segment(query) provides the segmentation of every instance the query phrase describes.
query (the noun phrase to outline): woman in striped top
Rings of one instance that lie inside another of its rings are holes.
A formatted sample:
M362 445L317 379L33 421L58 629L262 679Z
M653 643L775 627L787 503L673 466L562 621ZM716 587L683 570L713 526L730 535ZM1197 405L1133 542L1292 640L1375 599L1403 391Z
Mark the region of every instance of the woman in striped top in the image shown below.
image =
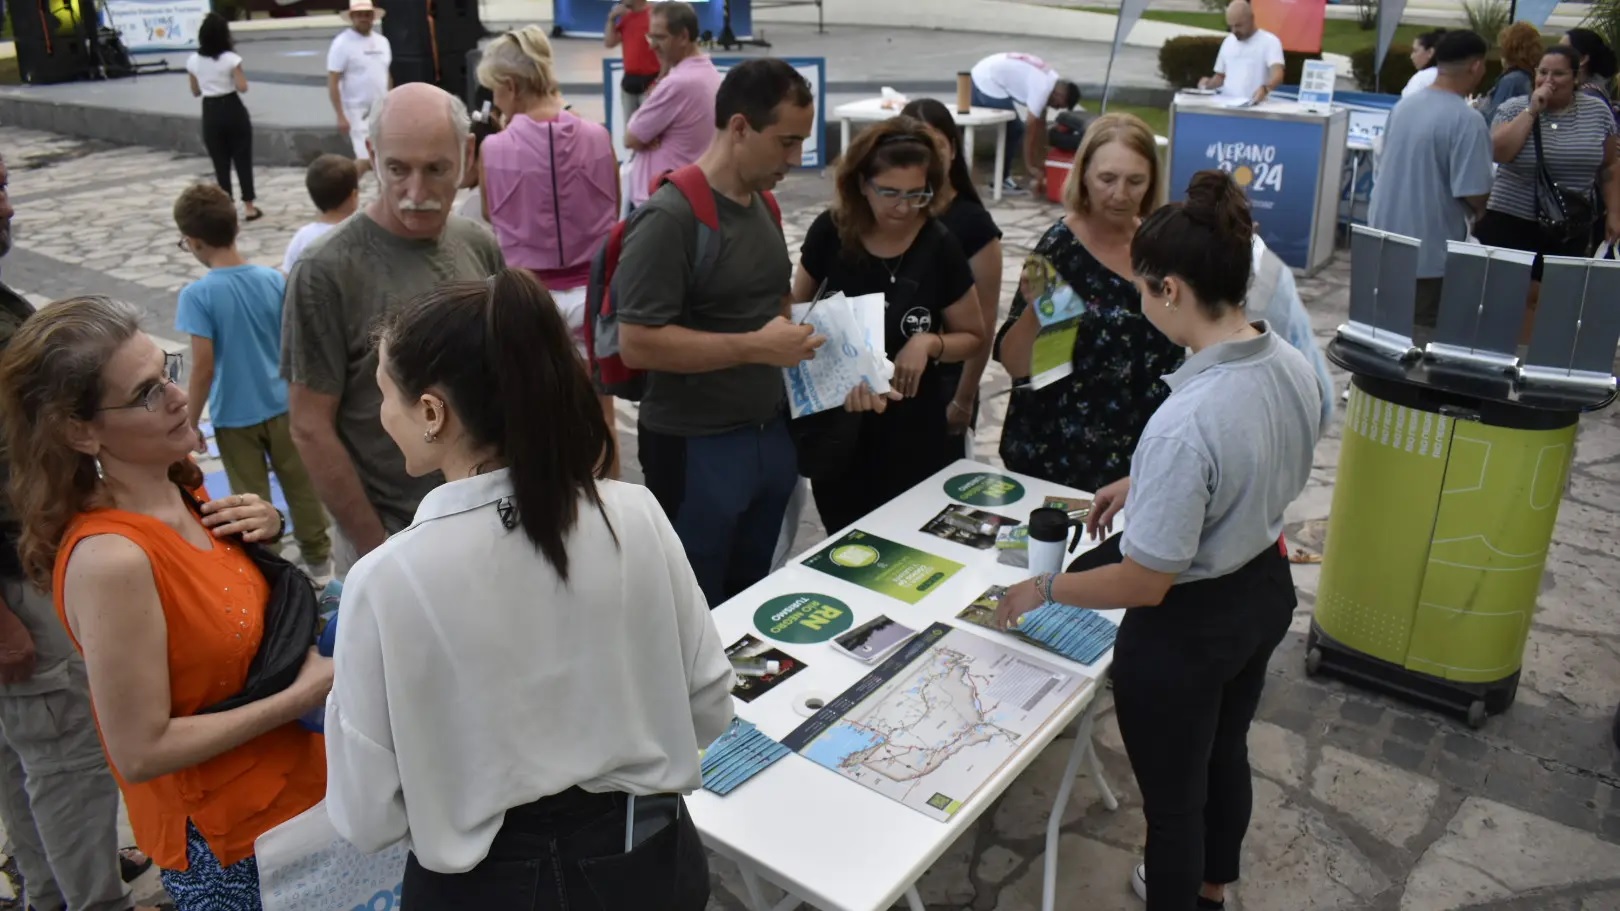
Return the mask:
M1549 47L1537 67L1535 89L1530 96L1509 99L1498 108L1492 127L1493 156L1499 166L1485 216L1476 224L1474 234L1484 244L1538 253L1532 272L1533 281L1526 318L1528 330L1538 298L1543 255L1584 256L1591 252L1585 231L1564 242L1548 236L1538 222L1536 197L1538 162L1534 135L1539 122L1544 162L1554 182L1566 193L1602 194L1608 211L1605 235L1610 241L1620 236L1620 169L1608 167L1616 155L1616 125L1607 103L1577 90L1578 54L1568 46ZM1597 187L1600 172L1606 175L1601 188Z

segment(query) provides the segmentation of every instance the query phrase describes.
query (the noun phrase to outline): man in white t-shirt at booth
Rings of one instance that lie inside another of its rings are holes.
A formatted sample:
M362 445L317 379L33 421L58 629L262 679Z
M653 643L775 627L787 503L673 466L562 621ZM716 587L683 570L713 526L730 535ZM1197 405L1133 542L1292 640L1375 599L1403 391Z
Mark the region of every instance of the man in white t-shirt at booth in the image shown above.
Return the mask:
M1030 177L1030 191L1039 196L1044 190L1046 146L1046 113L1049 108L1060 110L1071 110L1080 100L1080 91L1074 83L1061 78L1056 70L1038 57L1021 53L997 53L980 60L972 69L972 105L1014 111L1015 119L1006 126L1009 153L1006 157L1004 173L995 177L1003 182L1003 192L1015 195L1023 193L1010 176L1014 159L1021 149Z
M349 135L358 170L362 177L371 166L367 145L367 117L371 107L391 89L390 67L392 58L390 42L374 27L384 17L384 11L376 8L371 0L350 0L349 8L339 14L350 26L333 39L327 58L329 99L336 114L339 129Z
M1235 0L1227 8L1225 16L1230 31L1220 47L1213 75L1200 80L1199 88L1218 89L1222 96L1248 99L1257 105L1282 84L1284 77L1284 51L1281 41L1274 33L1257 28L1252 7L1247 0Z

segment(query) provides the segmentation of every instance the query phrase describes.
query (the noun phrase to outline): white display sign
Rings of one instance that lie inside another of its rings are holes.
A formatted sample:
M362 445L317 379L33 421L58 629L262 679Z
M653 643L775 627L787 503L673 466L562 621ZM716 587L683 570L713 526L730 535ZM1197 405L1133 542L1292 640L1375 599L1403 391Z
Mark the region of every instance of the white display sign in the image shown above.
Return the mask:
M122 43L133 53L170 50L195 50L197 46L197 31L203 19L211 10L210 0L104 0L100 5L102 24L119 32Z
M1304 64L1298 96L1298 101L1308 110L1318 113L1328 113L1331 109L1334 90L1337 77L1336 68L1330 63L1319 60L1307 60Z

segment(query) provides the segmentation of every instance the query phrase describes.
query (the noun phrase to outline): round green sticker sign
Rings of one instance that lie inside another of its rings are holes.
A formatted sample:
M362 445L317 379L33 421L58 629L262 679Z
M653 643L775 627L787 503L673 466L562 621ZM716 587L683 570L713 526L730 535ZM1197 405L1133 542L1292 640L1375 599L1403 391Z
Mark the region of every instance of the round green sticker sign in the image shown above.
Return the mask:
M767 601L755 612L754 621L758 630L773 639L790 643L811 643L825 641L851 628L853 617L851 609L843 602L824 595L806 593L780 596Z
M955 476L945 482L945 490L949 496L964 503L975 506L1001 506L1015 503L1025 495L1025 489L1021 483L1010 477L996 473L982 472Z

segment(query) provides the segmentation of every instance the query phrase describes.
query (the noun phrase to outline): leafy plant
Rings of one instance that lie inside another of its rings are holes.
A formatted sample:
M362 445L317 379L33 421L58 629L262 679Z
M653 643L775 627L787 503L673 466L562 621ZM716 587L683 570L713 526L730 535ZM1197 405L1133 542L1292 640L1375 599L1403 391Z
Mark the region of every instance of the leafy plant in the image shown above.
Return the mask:
M1485 40L1488 46L1494 48L1501 31L1511 23L1512 12L1508 2L1501 0L1464 0L1463 5L1469 28Z
M1593 0L1582 25L1596 32L1604 38L1611 48L1620 48L1620 0Z

